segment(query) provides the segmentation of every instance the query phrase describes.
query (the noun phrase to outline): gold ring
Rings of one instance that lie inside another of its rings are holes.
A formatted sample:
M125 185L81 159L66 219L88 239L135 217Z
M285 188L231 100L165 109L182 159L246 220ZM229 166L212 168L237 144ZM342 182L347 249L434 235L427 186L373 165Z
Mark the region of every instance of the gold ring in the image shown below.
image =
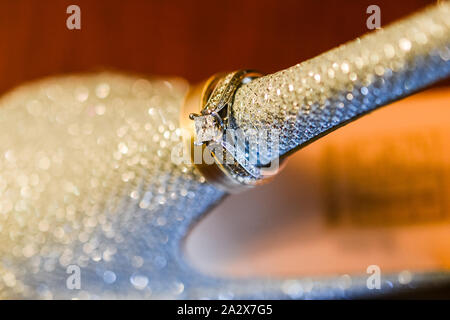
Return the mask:
M181 114L180 122L186 147L191 161L203 175L207 181L231 193L235 193L266 182L280 170L280 164L278 160L275 170L268 167L264 167L251 164L244 155L240 155L238 148L234 148L222 138L226 132L230 132L230 112L234 99L234 95L241 85L261 76L259 72L243 70L233 72L216 74L201 84L191 87L186 95Z

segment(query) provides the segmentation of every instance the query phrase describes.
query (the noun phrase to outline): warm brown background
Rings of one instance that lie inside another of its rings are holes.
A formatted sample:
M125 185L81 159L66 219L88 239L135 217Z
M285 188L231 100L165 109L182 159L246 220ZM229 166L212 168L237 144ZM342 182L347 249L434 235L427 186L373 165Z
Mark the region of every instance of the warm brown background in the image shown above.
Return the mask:
M425 0L357 0L308 0L273 1L253 0L249 1L235 0L168 1L152 0L0 0L0 93L27 80L58 73L85 71L100 68L110 68L147 74L178 75L193 81L199 81L216 72L240 68L252 68L268 72L273 72L312 57L341 43L352 39L366 32L366 9L371 3L381 6L382 26L435 1ZM82 27L81 31L71 31L66 28L66 9L72 3L81 7Z

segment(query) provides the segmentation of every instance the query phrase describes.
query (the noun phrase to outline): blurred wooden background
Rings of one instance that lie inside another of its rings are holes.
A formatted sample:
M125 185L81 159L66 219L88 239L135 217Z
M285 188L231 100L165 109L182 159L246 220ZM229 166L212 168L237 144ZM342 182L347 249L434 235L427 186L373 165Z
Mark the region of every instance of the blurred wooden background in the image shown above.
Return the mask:
M55 0L49 1L27 0L0 0L0 93L25 81L58 73L86 71L107 68L150 74L182 76L191 81L199 81L216 72L241 68L252 68L268 72L273 72L293 65L367 32L366 23L366 7L375 3L380 6L382 26L433 2L428 0L379 0L375 2L370 0L325 0L317 1L295 0L269 1L263 0L189 1L137 0ZM81 9L82 30L72 31L66 28L66 7L76 3Z

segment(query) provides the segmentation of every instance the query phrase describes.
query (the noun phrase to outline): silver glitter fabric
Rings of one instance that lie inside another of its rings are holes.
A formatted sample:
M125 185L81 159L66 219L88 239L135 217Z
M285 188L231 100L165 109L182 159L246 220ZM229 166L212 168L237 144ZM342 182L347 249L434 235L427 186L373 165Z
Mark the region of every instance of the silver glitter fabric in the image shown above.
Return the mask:
M279 151L282 155L301 147L332 130L368 112L395 100L406 96L450 74L450 4L444 0L440 5L429 8L411 17L332 50L317 57L282 71L255 80L243 86L236 94L232 113L237 127L252 134L264 130L275 129L280 131ZM260 158L261 163L269 163L272 158ZM274 154L272 159L278 155Z
M175 297L184 292L184 265L178 258L179 243L191 221L220 199L223 193L208 185L192 166L176 165L171 159L171 152L181 140L178 125L180 106L188 85L182 80L152 80L107 73L96 75L74 76L49 79L17 89L3 98L0 106L0 297L54 298ZM69 290L66 285L67 269L71 265L79 266L81 271L81 290Z

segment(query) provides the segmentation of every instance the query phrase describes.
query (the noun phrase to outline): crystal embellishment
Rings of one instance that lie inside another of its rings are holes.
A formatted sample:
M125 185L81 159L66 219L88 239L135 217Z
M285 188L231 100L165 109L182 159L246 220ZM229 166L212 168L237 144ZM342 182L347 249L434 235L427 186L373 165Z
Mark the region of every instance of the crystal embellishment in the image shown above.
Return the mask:
M213 115L209 114L207 115L197 116L194 118L195 130L196 133L195 142L196 145L201 145L206 142L215 141L219 141L222 134L220 129L220 125L218 119Z

